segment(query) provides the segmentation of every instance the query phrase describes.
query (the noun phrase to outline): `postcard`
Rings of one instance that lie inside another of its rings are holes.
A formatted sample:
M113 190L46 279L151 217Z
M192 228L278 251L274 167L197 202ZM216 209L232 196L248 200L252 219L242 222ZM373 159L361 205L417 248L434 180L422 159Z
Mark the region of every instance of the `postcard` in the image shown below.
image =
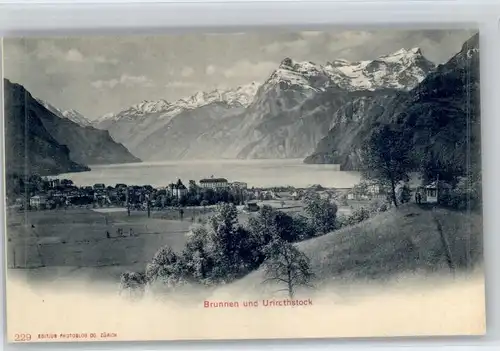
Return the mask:
M9 342L61 342L369 337L483 335L486 329L483 257L479 51L479 32L474 29L325 29L320 31L272 29L237 32L196 32L153 35L57 37L9 37L3 39L4 154L6 321Z

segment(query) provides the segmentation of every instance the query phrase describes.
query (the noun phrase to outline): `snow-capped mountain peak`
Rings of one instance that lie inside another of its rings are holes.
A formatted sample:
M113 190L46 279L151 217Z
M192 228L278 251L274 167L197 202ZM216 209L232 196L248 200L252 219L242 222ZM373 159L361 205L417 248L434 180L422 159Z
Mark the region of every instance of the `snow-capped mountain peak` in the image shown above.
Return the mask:
M418 47L413 47L415 48L408 49L402 48L391 54L380 56L383 57L389 57L394 56L392 57L407 55L413 55L417 54L421 55L422 53L420 48Z
M266 89L272 86L279 85L285 88L292 86L299 87L305 91L309 90L314 91L320 90L328 86L331 81L328 73L323 66L309 61L296 61L288 57L282 60L279 66L271 75L264 85Z
M416 47L409 49L403 48L390 54L383 55L373 60L350 62L346 60L337 60L327 63L325 67L336 84L347 90L373 90L385 88L389 88L407 90L411 89L424 79L436 66L424 57L420 48Z
M67 110L62 110L43 100L38 98L35 99L48 110L57 116L61 118L70 120L82 126L90 126L91 122L87 118L77 111L73 109Z
M288 57L282 60L279 66L271 75L264 85L268 88L279 84L283 89L291 86L300 87L303 92L324 90L325 88L335 86L348 91L363 90L373 90L387 88L409 90L421 81L434 68L434 64L424 57L420 48L415 47L409 49L403 48L387 55L383 55L373 60L355 61L349 61L345 59L336 59L323 65L308 61L300 62Z
M136 119L153 114L158 114L158 118L162 119L166 118L170 118L180 113L185 110L194 109L216 102L220 102L237 107L246 107L252 102L255 95L260 86L256 81L249 84L241 86L234 89L217 89L207 92L200 91L190 96L178 99L177 101L171 102L164 100L151 101L145 100L128 108L116 114L109 113L97 119L98 123L121 120L125 118L132 119Z
M253 102L258 91L262 88L260 95L265 95L271 89L287 90L292 86L298 95L306 98L315 92L320 91L333 87L349 91L386 89L387 88L406 90L411 89L424 79L430 71L434 69L434 64L424 57L420 48L415 47L410 49L403 48L392 53L380 56L372 60L356 61L349 61L341 58L328 62L324 65L309 61L298 61L288 57L284 58L262 86L256 82L230 89L218 88L207 92L201 91L173 102L169 102L165 100L151 101L143 101L128 108L116 114L109 114L99 118L98 123L114 121L122 119L136 120L154 115L159 119L166 119L171 118L185 110L195 109L212 103L219 102L232 106L246 108Z

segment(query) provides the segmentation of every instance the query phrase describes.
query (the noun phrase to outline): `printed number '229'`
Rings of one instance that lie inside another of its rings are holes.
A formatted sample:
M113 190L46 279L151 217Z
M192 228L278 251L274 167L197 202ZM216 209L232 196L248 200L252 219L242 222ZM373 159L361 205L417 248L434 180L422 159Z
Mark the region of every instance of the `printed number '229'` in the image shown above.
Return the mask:
M14 337L14 341L22 342L27 341L31 341L31 334L19 333L21 334L15 334Z

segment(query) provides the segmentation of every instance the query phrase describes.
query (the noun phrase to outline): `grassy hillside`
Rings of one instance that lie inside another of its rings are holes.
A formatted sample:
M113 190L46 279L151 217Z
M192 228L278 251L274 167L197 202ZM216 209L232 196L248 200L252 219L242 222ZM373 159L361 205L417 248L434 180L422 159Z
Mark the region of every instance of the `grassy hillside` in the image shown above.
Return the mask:
M482 258L482 220L480 214L469 214L441 209L427 209L411 204L378 215L362 223L319 237L296 244L310 259L311 268L317 277L316 286L326 285L334 280L338 283L377 279L385 279L407 273L429 273L440 270L448 272L447 260L435 219L439 220L445 234L449 239L453 259L457 267L465 267L466 238L470 233L471 261L475 264L479 264ZM264 279L262 270L258 270L235 283L235 286L261 289L261 283Z

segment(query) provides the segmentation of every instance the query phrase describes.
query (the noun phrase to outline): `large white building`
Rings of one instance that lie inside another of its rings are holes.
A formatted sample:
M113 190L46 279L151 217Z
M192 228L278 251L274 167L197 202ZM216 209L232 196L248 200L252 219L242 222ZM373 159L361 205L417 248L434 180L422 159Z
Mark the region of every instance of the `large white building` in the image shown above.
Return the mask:
M199 181L201 189L202 188L211 188L215 190L221 190L229 188L229 184L227 179L223 178L205 178L207 179L202 179Z

